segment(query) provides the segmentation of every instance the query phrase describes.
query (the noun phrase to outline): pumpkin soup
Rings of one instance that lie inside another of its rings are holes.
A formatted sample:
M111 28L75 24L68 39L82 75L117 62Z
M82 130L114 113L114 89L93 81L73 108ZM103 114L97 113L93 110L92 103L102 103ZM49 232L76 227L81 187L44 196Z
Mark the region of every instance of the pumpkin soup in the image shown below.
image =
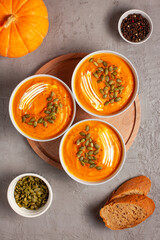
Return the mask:
M109 53L98 53L89 57L81 63L74 75L73 84L73 90L79 103L87 110L94 114L103 115L107 116L116 113L126 106L130 101L134 91L135 83L133 72L125 61L117 55Z
M85 181L97 181L104 180L115 172L121 162L122 156L123 151L121 141L119 137L115 131L107 124L103 122L96 120L89 120L87 121L81 122L73 126L65 136L63 141L61 145L61 154L64 164L69 172L76 177Z
M74 104L72 99L71 94L65 86L58 79L45 76L38 76L32 78L25 82L19 87L14 96L12 104L12 113L14 120L22 132L23 132L30 137L35 139L40 140L50 139L56 137L62 133L70 124L72 120L74 111Z

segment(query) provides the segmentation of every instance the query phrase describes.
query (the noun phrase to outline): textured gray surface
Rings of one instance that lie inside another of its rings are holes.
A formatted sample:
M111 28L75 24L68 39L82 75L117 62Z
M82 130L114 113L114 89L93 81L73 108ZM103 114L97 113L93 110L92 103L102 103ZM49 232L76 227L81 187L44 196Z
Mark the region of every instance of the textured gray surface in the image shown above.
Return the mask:
M48 34L43 43L36 51L20 59L9 59L0 57L0 168L0 240L74 240L94 239L101 240L115 240L119 239L124 240L148 240L152 239L157 240L160 238L160 165L159 159L160 153L159 144L160 146L160 107L159 101L160 85L158 84L160 73L160 0L107 0L45 0L49 13L49 17L50 25ZM35 154L26 141L14 128L9 120L8 111L8 105L9 97L12 91L17 84L26 77L33 74L39 67L49 60L60 55L72 52L89 52L102 49L108 49L120 52L129 58L134 64L139 74L140 82L140 88L139 92L141 104L142 115L139 133L134 143L128 152L126 162L122 170L115 179L107 184L92 187L79 184L70 179L65 173L49 165L43 161ZM140 225L132 229L117 231L112 231L106 228L98 215L99 208L104 204L106 198L111 191L125 180L141 174L148 176L152 181L152 187L149 195L154 199L156 205L156 209L152 217ZM45 177L50 182L53 189L53 203L51 207L43 216L33 219L26 219L15 214L9 206L7 201L6 194L7 188L11 180L16 176L25 172L35 172ZM151 16L154 26L154 31L150 40L142 45L135 46L125 43L119 36L117 32L117 21L120 15L125 11L134 8L138 8L144 10Z

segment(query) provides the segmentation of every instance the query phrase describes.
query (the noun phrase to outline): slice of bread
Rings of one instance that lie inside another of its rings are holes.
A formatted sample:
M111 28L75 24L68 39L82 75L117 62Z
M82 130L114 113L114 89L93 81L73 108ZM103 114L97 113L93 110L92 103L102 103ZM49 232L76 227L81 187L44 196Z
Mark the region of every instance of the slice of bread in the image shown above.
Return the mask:
M147 218L154 212L155 206L154 202L151 199L144 195L132 194L134 195L130 195L119 198L117 198L113 200L103 207L100 211L100 215L102 218L106 226L107 227L113 230L119 230L136 226L142 222Z
M114 199L126 196L127 195L137 194L142 195L147 195L150 190L151 186L151 182L149 178L145 176L139 176L131 179L122 184L117 190L112 192L111 196L107 202L106 204Z

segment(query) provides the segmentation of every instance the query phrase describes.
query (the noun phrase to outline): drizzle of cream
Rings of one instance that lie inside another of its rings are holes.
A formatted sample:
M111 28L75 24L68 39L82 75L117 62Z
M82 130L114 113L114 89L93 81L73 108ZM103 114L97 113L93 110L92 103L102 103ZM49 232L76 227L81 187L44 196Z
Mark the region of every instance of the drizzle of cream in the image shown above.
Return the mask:
M27 111L31 106L33 102L38 96L40 94L43 92L44 92L48 89L52 90L57 89L57 86L41 82L40 82L38 83L37 83L28 88L24 94L23 95L20 101L19 105L19 109L25 111L23 112L27 112Z
M86 75L85 76L82 72L81 74L82 80L81 84L81 88L83 92L83 93L87 98L95 109L98 111L103 111L103 104L102 100L98 97L94 90L92 86L92 81L91 72L89 71L88 70Z
M103 129L99 129L99 136L101 140L101 142L103 145L104 152L104 156L102 162L104 165L109 166L111 167L114 159L114 147L112 143L111 139L108 133L108 131L106 128L105 132Z

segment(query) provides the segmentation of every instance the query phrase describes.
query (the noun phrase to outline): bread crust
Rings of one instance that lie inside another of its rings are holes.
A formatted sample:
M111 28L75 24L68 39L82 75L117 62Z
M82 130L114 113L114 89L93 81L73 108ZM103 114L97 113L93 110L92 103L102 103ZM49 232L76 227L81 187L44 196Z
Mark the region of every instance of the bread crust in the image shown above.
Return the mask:
M132 194L134 195L130 195L119 198L117 198L113 200L102 208L100 210L100 215L104 222L106 226L107 227L113 230L119 230L127 228L129 228L128 226L120 228L115 228L108 225L107 220L103 215L103 210L109 206L113 206L115 204L120 203L126 205L124 204L129 204L138 206L144 209L146 213L146 217L139 223L133 223L132 226L133 227L139 224L144 221L153 213L155 208L155 204L154 204L153 200L144 195Z
M111 196L107 202L106 204L111 201L117 198L119 198L128 195L132 194L147 195L150 190L151 186L151 182L149 178L145 176L137 176L125 182L116 190L112 192Z

